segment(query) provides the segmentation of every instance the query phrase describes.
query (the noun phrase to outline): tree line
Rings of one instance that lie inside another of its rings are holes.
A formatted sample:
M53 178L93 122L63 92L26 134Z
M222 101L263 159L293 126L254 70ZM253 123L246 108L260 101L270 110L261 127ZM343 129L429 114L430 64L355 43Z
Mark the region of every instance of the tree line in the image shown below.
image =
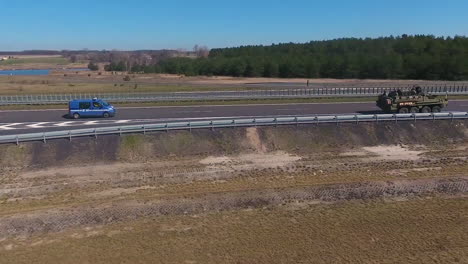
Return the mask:
M152 73L160 73L183 74L188 76L201 75L218 75L241 77L322 78L335 78L416 79L439 80L457 80L468 79L468 38L460 36L452 37L438 37L422 35L409 36L403 35L398 37L364 38L347 38L324 41L313 41L302 44L289 43L266 46L244 46L233 48L212 49L209 53L208 57L188 58L181 57L164 59L152 64L134 64L130 66L124 61L114 62L106 66L106 70Z

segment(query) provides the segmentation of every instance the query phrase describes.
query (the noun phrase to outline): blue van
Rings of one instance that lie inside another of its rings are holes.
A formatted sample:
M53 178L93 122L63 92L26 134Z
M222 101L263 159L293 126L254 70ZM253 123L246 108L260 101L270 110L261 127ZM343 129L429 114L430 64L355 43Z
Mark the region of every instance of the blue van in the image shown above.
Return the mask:
M110 117L115 116L116 111L113 106L106 102L100 99L94 98L95 99L74 100L69 102L69 117L76 119L83 117L102 117L106 118Z

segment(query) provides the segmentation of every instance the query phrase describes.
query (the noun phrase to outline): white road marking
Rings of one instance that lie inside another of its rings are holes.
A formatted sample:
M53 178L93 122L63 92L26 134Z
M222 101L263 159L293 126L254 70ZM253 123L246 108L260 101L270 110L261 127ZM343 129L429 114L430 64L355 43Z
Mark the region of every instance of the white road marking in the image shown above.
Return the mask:
M116 124L127 123L131 122L133 120L119 120L115 122Z
M100 121L90 121L83 123L83 125L94 125L98 123Z
M41 125L44 125L52 122L38 122L40 123L30 124L32 125L27 125L27 127L34 128L43 128L45 127Z
M0 126L0 129L3 130L12 130L17 129L10 126L15 126L23 124L24 123L11 123L13 124L9 124Z
M53 125L60 127L68 126L74 123L77 123L73 121L65 121L67 122L63 122L55 124Z

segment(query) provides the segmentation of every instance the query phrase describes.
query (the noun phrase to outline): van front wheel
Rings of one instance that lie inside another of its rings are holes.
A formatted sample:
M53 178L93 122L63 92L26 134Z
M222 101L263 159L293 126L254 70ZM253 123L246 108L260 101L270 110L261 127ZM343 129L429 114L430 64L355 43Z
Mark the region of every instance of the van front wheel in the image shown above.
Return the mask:
M104 118L108 118L110 116L108 112L105 112L103 115Z
M81 116L77 113L74 113L72 117L75 119L79 119L80 117Z

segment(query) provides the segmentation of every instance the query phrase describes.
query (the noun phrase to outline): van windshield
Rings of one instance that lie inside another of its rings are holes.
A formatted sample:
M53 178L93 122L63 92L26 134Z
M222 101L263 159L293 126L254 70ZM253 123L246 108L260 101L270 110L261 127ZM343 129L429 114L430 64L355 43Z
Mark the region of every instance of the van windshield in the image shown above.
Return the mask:
M109 105L110 104L105 101L101 101L101 102L104 107L108 107Z

